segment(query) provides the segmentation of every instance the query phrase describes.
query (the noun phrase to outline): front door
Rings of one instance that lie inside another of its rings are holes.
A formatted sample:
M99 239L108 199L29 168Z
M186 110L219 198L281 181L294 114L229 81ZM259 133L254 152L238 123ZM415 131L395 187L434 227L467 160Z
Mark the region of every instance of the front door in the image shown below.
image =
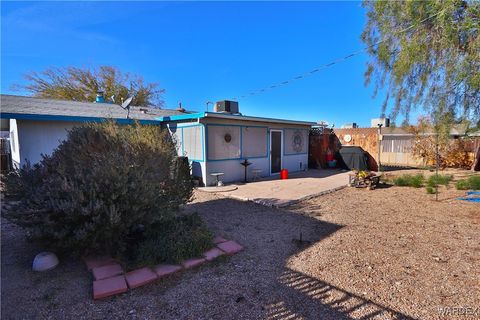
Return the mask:
M282 167L282 136L283 132L278 130L271 130L270 133L270 162L271 174L275 174L280 172Z

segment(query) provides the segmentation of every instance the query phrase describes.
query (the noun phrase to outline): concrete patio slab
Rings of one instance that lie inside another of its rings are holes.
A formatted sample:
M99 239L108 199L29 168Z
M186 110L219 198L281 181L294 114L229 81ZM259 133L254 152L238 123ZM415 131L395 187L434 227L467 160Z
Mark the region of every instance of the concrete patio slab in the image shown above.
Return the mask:
M342 189L348 185L348 171L338 170L319 170L313 169L303 172L290 174L288 180L280 180L280 176L274 176L258 181L245 184L237 184L237 189L233 191L221 192L222 195L242 201L251 201L262 205L274 207L285 207L299 202L305 200Z
M124 275L120 276L110 278L102 280L98 280L93 282L93 291L94 299L99 299L118 294L126 292L128 290Z
M123 274L123 270L121 266L119 264L115 263L116 264L112 264L100 267L94 268L92 270L93 275L95 279L96 280L100 280L104 279L109 278Z
M156 280L158 277L156 273L149 268L148 267L144 267L144 268L139 269L129 272L125 275L126 280L128 285L131 289L139 287L152 282Z
M154 270L158 276L159 277L163 277L174 273L181 270L182 268L183 267L179 265L175 265L161 264L163 265L158 265L154 267Z

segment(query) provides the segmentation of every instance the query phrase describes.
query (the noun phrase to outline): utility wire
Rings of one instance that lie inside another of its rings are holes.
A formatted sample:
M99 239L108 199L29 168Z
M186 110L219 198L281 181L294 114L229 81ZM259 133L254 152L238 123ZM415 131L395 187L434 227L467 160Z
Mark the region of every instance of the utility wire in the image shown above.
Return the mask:
M382 40L380 40L362 49L349 54L343 57L333 60L330 62L319 66L314 69L292 78L285 81L280 82L255 90L249 92L244 94L237 97L232 98L234 101L246 98L254 95L258 95L270 90L287 85L294 82L315 74L320 71L328 68L334 65L338 64L358 55L362 54L367 51L371 48L376 46L390 39L394 36L408 31L429 20L437 16L441 13L445 11L444 9L426 18L422 19L419 23L411 25L405 28Z

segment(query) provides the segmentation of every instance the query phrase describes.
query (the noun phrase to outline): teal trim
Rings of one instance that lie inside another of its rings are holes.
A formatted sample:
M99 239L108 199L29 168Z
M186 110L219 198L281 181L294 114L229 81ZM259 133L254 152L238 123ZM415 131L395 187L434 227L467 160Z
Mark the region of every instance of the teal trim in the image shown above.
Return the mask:
M206 132L206 157L207 161L228 161L232 160L253 159L268 158L269 148L268 150L269 140L269 128L266 126L245 125L229 124L205 124ZM235 158L231 158L213 159L208 158L208 126L231 127L240 127L240 156ZM267 133L266 135L267 143L267 148L265 156L258 156L244 157L243 150L243 128L265 128Z
M247 116L239 114L232 114L220 112L203 112L202 118L211 115L211 118L219 118L236 120L253 121L260 121L272 123L289 123L293 124L309 126L316 125L316 122L311 122L291 120L284 119L268 118L263 117ZM214 117L217 115L222 117Z
M53 121L78 122L105 122L103 121L113 120L120 124L133 124L134 122L138 122L141 124L145 124L160 125L161 123L157 120L143 120L120 118L111 118L89 117L70 116L54 115L26 114L8 113L0 113L0 118L5 119L30 120Z
M201 112L199 113L185 114L168 116L160 117L156 118L155 120L163 122L173 121L188 120L197 119L205 117L205 112Z
M181 130L182 133L181 150L182 155L185 156L184 143L184 133L183 129L185 128L194 127L202 127L201 132L201 144L202 152L201 150L202 155L202 159L189 159L190 162L205 162L205 148L204 139L205 137L204 132L205 128L203 124L195 124L191 125L181 126L176 126L177 130Z

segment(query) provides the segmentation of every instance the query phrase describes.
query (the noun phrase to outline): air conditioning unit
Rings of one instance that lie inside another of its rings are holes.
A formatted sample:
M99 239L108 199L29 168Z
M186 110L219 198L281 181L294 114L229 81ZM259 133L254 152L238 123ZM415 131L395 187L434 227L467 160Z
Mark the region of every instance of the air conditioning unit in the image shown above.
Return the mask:
M239 113L239 111L238 102L234 101L226 100L222 100L224 101L219 101L215 103L214 110L214 112L218 112L231 113L235 114Z
M375 119L371 119L371 127L373 128L377 127L381 124L384 127L390 127L390 119L388 118L373 118Z

